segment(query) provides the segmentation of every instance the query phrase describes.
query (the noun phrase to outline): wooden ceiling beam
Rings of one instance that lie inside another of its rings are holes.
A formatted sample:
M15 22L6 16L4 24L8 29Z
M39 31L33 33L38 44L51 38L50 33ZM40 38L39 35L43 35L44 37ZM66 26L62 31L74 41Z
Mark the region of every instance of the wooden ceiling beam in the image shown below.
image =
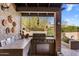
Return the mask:
M55 7L54 8L50 7L20 7L16 8L16 11L51 11L49 12L53 11L54 12L59 11L59 8Z
M20 14L23 16L54 16L54 13L39 13L40 14L38 15L38 13L30 13L31 14L29 15L29 13L22 13Z

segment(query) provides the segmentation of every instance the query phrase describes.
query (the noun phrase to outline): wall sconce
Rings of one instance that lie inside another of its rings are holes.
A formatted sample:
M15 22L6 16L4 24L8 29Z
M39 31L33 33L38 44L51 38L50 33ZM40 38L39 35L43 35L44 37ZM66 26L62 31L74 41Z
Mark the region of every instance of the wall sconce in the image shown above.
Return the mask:
M62 23L58 22L57 24L60 25Z
M11 3L2 3L1 6L1 10L3 10L3 11L9 8L10 4Z

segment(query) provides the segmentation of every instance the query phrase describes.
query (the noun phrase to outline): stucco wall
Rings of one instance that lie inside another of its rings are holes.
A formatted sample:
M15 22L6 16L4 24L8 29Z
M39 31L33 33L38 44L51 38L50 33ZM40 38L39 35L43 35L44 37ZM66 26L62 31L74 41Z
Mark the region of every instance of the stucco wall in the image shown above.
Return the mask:
M72 38L70 37L73 36L72 39L77 40L79 39L79 32L63 32L65 33L65 37L66 35L68 38Z
M17 13L12 4L11 4L9 9L4 11L1 10L1 6L0 9L0 40L5 39L8 37L10 37L14 35L14 36L18 37L18 35L20 28L20 15L21 14ZM7 26L3 26L2 24L2 20L5 19L7 19L7 15L8 16L11 15L12 16L12 20L16 22L16 24L15 33L11 33L7 34L6 35L5 30ZM1 5L1 4L0 3L0 5Z

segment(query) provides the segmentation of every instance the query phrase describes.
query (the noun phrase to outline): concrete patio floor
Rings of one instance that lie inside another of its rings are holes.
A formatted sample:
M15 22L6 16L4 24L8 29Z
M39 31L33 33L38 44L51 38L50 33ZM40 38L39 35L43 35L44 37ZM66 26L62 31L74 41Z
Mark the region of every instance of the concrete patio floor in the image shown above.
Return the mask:
M79 56L79 50L73 50L69 48L62 44L61 47L61 51L64 56Z

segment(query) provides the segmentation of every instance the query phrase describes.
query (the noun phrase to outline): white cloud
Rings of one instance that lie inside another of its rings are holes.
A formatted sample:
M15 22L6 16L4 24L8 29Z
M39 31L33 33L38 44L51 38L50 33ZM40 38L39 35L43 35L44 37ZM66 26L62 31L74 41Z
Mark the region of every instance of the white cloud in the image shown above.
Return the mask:
M72 4L67 4L67 9L65 10L70 11L71 11L74 5Z
M75 15L74 17L76 18L79 17L79 15Z
M71 19L64 19L62 23L62 24L67 25L69 24L70 20Z
M66 25L74 25L73 20L75 19L72 18L68 18L70 19L65 19L66 23Z
M65 19L65 20L67 23L70 22L70 19Z

